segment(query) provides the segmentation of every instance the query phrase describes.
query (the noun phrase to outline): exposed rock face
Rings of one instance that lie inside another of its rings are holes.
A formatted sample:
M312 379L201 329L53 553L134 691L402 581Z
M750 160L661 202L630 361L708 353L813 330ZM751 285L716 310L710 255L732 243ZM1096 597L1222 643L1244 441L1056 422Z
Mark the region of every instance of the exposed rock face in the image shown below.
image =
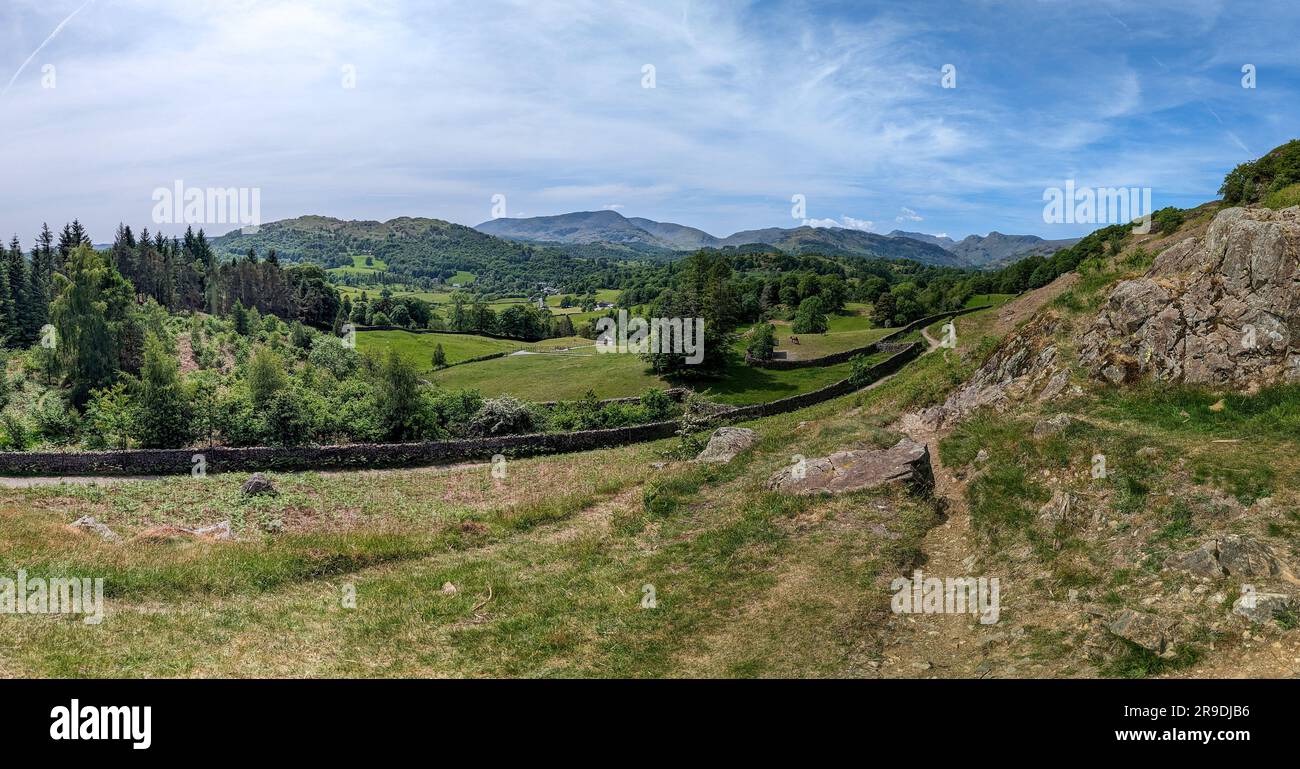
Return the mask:
M756 442L757 436L753 430L746 428L720 427L712 435L703 451L696 457L696 461L708 463L728 463L738 454L748 448Z
M1035 318L1019 330L1011 334L966 384L951 394L942 405L904 416L899 423L900 429L911 434L940 429L960 421L982 407L988 406L1000 411L1031 397L1044 401L1057 397L1066 389L1069 374L1058 366L1058 351L1051 338L1059 322L1057 316L1047 313Z
M274 495L279 494L271 482L263 473L255 473L241 486L241 493L245 496Z
M871 488L891 483L902 483L918 491L926 491L933 487L933 471L927 447L905 438L891 448L883 450L860 450L837 452L826 457L811 459L803 463L780 470L771 477L768 484L770 489L798 495L835 494Z
M1198 577L1215 578L1230 576L1242 578L1262 578L1275 577L1294 582L1295 578L1291 573L1276 557L1268 546L1251 538L1235 535L1230 535L1203 544L1194 550L1169 557L1163 566L1168 569L1187 572Z
M1096 377L1117 384L1147 378L1192 384L1249 389L1272 383L1300 381L1300 206L1282 210L1230 208L1217 214L1203 238L1190 238L1163 251L1145 277L1117 284L1092 326L1080 339L1079 359Z

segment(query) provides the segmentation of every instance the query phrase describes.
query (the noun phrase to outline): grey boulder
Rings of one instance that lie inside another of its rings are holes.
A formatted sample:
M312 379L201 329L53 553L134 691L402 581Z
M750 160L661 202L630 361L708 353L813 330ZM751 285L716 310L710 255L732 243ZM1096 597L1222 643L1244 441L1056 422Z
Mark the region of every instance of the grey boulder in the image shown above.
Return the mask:
M779 471L770 478L768 484L769 489L796 495L835 494L850 492L896 483L904 484L912 490L924 492L933 487L933 471L927 446L904 438L891 448L882 450L856 450L836 452L825 457L810 459Z
M713 433L706 446L695 459L699 462L727 464L738 454L753 445L758 438L752 429L745 428L721 427Z

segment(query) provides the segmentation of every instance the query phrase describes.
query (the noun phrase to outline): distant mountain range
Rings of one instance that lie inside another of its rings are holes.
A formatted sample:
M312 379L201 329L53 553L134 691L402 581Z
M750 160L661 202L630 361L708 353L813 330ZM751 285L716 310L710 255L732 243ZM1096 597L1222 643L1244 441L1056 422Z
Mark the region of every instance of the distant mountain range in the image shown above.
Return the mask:
M941 247L958 256L974 266L985 267L999 267L1022 258L1033 255L1047 256L1078 242L1079 238L1049 240L1031 235L1008 235L993 231L986 236L970 235L960 241L955 241L945 236L937 236L921 233L894 230L888 235L917 240Z
M630 218L609 210L514 219L500 218L481 223L475 229L504 239L549 244L602 245L642 252L678 251L762 244L793 254L813 253L913 260L929 265L982 268L1001 265L1032 254L1048 254L1073 243L1078 239L1048 241L1033 235L1006 235L994 232L985 237L971 235L959 242L946 237L898 231L885 235L847 228L801 226L792 228L768 228L738 232L721 238L696 228L642 218Z

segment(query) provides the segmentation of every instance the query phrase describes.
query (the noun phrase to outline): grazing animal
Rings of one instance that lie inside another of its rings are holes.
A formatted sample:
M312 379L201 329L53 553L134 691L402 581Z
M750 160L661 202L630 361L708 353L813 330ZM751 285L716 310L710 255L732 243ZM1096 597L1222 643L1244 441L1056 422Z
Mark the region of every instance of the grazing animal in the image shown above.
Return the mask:
M792 344L800 344L800 342L797 336L792 336L791 335L790 340Z

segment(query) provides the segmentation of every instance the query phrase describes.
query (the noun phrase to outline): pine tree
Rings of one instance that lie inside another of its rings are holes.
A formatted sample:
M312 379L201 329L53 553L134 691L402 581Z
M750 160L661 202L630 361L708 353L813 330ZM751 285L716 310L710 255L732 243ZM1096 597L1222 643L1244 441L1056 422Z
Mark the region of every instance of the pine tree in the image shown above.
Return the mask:
M48 322L54 267L53 233L45 223L32 251L32 262L29 274L29 294L31 305L31 326L28 330L29 337L34 339L38 335L41 328Z
M6 291L11 309L6 319L6 330L11 346L25 346L33 340L27 335L32 324L32 303L27 272L27 266L19 239L15 235L11 240L6 257L7 286Z
M237 299L231 311L232 324L236 333L242 336L248 336L250 329L250 323L248 314L242 302Z
M0 346L21 347L20 341L11 331L16 324L16 314L10 293L8 275L8 258L0 258ZM0 247L0 255L7 257L4 253L4 249Z
M158 337L150 333L146 339L144 350L144 361L136 393L135 432L142 448L174 448L182 446L190 439L190 409L181 386L178 360Z

